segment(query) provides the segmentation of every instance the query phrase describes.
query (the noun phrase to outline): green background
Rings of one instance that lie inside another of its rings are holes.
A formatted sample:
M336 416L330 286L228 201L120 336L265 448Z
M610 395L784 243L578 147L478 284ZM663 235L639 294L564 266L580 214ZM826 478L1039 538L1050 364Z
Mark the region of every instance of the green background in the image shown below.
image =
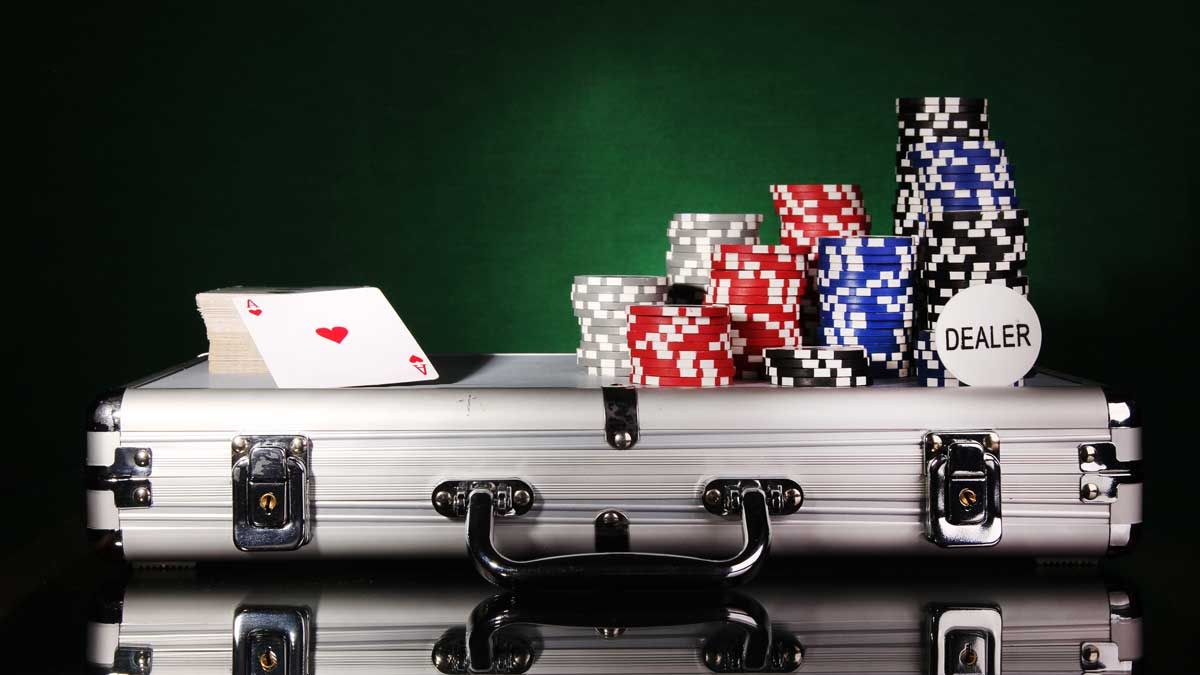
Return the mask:
M663 273L666 223L678 211L771 212L767 184L778 182L860 182L878 234L890 231L896 95L989 96L993 137L1007 140L1022 202L1030 211L1032 297L1046 328L1042 364L1138 391L1157 426L1147 432L1154 489L1149 490L1147 551L1124 565L1154 570L1141 583L1166 589L1189 561L1191 494L1171 456L1193 396L1166 393L1185 379L1190 358L1171 341L1195 308L1196 56L1192 19L1150 4L1109 9L1091 3L635 2L440 4L377 3L96 5L48 8L35 26L33 134L10 132L35 146L31 220L15 223L18 330L7 335L21 393L12 420L41 452L17 451L9 498L39 515L16 519L8 601L75 559L82 550L78 501L82 416L92 395L205 350L204 331L192 303L195 292L229 284L373 284L382 289L428 351L569 351L578 337L567 299L572 274ZM765 240L776 241L777 219L768 215Z

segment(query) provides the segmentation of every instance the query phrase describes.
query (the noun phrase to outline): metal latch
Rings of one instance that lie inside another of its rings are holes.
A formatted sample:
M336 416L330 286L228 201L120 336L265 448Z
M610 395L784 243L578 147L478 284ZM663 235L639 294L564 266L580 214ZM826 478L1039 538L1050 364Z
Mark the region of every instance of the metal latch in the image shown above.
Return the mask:
M149 478L152 472L153 454L151 448L133 447L116 447L114 454L114 463L109 466L87 466L87 488L91 490L104 490L113 492L115 504L119 508L146 508L152 506L153 500L152 487Z
M615 449L624 450L631 448L638 442L640 434L638 418L638 405L637 390L627 386L609 386L602 388L605 412L605 432L606 442Z
M312 447L311 440L302 436L238 436L232 441L233 538L237 549L246 551L294 550L307 543L311 537L308 474L309 457Z
M929 458L926 465L927 483L927 537L942 548L990 546L997 544L1002 537L1001 496L1001 472L999 458L999 437L995 432L930 432L924 437L924 448Z
M1002 615L997 607L972 607L934 606L929 609L928 637L929 641L929 671L931 675L997 675L1001 673Z
M235 614L233 628L233 675L310 675L312 663L311 614L309 608L287 607L240 607Z

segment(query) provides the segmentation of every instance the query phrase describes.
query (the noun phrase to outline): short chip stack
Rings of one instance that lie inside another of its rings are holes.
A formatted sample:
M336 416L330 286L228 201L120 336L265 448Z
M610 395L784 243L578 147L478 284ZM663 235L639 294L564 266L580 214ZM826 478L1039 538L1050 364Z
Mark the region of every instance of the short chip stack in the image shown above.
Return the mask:
M783 245L719 245L712 256L710 281L704 302L729 306L731 322L730 332L734 362L739 376L757 380L763 374L763 349L799 345L804 334L798 320L798 302L806 294L806 249Z
M970 386L961 382L945 369L937 353L934 333L930 330L922 330L917 333L916 346L913 354L916 367L916 376L919 385L927 387L951 387ZM1017 381L1014 386L1024 386L1024 379Z
M854 345L810 347L790 349L769 349L764 352L765 372L771 382L778 386L803 387L851 387L866 386L871 383L868 356L865 347Z
M917 259L916 243L913 237L888 236L843 238L823 238L819 240L818 289L820 304L820 332L822 342L827 345L862 345L871 363L870 375L875 379L906 377L910 375L910 337L914 323L913 274Z
M657 276L582 276L575 276L571 291L572 304L581 332L581 340L577 353L577 364L586 368L589 375L626 377L633 371L626 340L627 326L627 307L634 302L664 302L668 286L666 278Z
M870 233L870 217L866 214L860 186L855 184L776 184L770 186L772 198L781 222L780 242L806 254L808 265L808 293L799 301L801 325L809 332L814 331L819 323L819 312L815 289L816 262L818 257L817 241L820 237L861 236Z
M755 244L759 242L759 232L763 215L754 214L676 213L670 222L668 232L670 247L666 255L666 260L669 282L696 287L702 291L708 284L711 257L719 244Z
M634 384L663 387L707 387L728 385L732 383L735 372L730 336L730 313L727 307L720 305L667 305L659 303L630 305L628 309L628 347L633 368L628 380Z

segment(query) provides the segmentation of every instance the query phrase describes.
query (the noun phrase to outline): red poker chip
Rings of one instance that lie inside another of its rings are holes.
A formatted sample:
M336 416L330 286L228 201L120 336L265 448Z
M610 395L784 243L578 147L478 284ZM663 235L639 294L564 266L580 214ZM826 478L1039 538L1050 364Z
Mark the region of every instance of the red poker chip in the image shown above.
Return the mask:
M798 293L785 296L746 295L728 296L706 296L710 302L736 306L763 305L781 307L795 306L803 295Z
M686 352L708 352L726 350L731 346L730 340L726 338L721 340L705 341L666 341L654 340L640 341L636 340L628 342L628 348L631 354L646 352L669 352L673 353Z
M822 192L829 191L842 192L846 191L855 192L861 192L861 184L773 184L768 187L772 191L813 192Z
M641 315L634 315L629 317L628 323L631 327L635 325L664 325L695 326L706 325L721 326L729 324L727 317L672 317Z
M732 385L732 377L704 378L638 376L630 374L630 383L651 386L668 386L691 387L726 386Z
M713 271L730 271L765 270L803 272L806 266L806 259L799 257L793 262L759 261L741 261L735 262L729 261L713 262Z
M866 207L861 199L820 198L801 196L799 199L773 198L774 205L778 208L800 208L804 209L817 208L852 208L861 209Z
M705 359L655 359L635 357L631 361L633 367L650 369L677 368L693 368L708 369L725 367L732 357L727 352L721 358Z
M787 305L754 303L748 304L729 304L731 314L743 314L762 313L779 314L794 313L799 307L801 303Z
M800 328L800 323L797 317L793 316L783 320L748 320L733 323L730 330L735 330L752 329L756 330L775 329L795 329Z
M699 350L695 351L679 350L664 350L630 349L630 359L673 361L677 362L682 360L695 361L728 359L731 355L730 349L714 350Z
M864 207L808 207L777 205L775 210L780 217L827 216L840 216L844 217L855 216L866 216L866 211Z
M744 327L735 330L731 328L731 339L742 338L777 337L802 337L803 330L795 327L774 329L775 328L764 328Z
M818 226L822 225L833 226L840 226L869 224L871 220L868 215L850 214L779 214L781 222L785 225L806 226Z
M751 244L752 245L740 244L721 244L717 246L716 254L721 255L732 253L750 255L791 255L796 252L790 247L785 245Z
M751 254L713 254L712 261L712 267L719 267L725 263L754 262L762 262L795 263L798 259L803 259L809 252L785 255Z
M729 323L725 322L720 324L698 325L658 324L631 324L627 330L627 334L631 339L635 337L649 334L670 335L719 335L725 333L729 327Z
M798 277L793 279L726 279L722 278L710 280L709 288L788 288L803 287L807 282L804 277Z
M733 346L735 349L739 347L760 347L767 348L799 345L803 335L796 336L768 337L767 336L750 338L738 338L733 340Z
M676 316L701 317L723 317L728 315L728 310L721 306L705 305L668 305L654 303L656 304L630 304L626 310L628 314L639 316L653 316L672 317Z
M799 310L785 312L772 312L764 311L739 313L735 314L738 318L733 325L741 325L762 323L767 324L794 322L799 322Z
M688 368L646 368L634 366L632 371L634 375L643 376L670 377L731 377L735 375L736 370L731 357L726 364L719 368L692 369Z
M784 286L762 286L750 287L736 286L726 287L710 286L707 291L708 295L713 297L736 296L750 296L768 298L778 298L782 297L804 295L807 284L802 285ZM754 304L752 303L736 303L732 304ZM731 304L726 302L720 304Z
M799 201L812 199L831 200L862 200L862 193L847 191L771 191L770 194L773 200L795 200Z
M725 270L715 269L710 271L710 279L715 281L768 280L794 280L805 281L806 277L803 270Z

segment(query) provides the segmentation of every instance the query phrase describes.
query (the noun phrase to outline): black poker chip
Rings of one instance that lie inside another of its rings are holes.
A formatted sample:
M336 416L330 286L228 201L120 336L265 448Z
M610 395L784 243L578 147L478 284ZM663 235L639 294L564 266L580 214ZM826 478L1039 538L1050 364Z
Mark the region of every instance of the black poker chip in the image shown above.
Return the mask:
M986 261L966 262L925 262L924 270L934 272L967 271L994 271L1024 269L1027 267L1027 260L1017 260L1013 261L990 262Z
M896 109L898 113L917 112L930 112L939 111L952 112L973 111L986 112L988 105L988 100L984 98L956 97L902 97L896 99Z
M1026 221L1029 216L1027 209L1005 209L990 211L977 210L959 211L946 211L930 214L930 223L953 222L959 222L966 221L970 222L983 221ZM955 174L971 176L971 174Z
M778 376L770 378L771 382L777 386L786 387L849 387L869 386L871 380L870 376L861 375L852 377L836 378L823 378Z
M970 247L1001 248L1015 248L1028 243L1023 234L1011 235L997 233L995 234L982 234L978 236L969 236L925 237L921 244L926 250L952 250Z
M987 113L970 111L966 112L897 112L897 123L916 123L933 121L952 122L987 125L988 121Z
M924 286L936 286L970 282L1002 282L1013 279L1025 278L1025 269L1020 269L1011 270L971 272L937 272L925 270L921 273L921 278L924 282Z
M815 368L860 369L866 370L870 363L864 354L861 358L850 358L825 360L813 359L765 359L764 364L769 367L777 368L783 370L810 370Z

